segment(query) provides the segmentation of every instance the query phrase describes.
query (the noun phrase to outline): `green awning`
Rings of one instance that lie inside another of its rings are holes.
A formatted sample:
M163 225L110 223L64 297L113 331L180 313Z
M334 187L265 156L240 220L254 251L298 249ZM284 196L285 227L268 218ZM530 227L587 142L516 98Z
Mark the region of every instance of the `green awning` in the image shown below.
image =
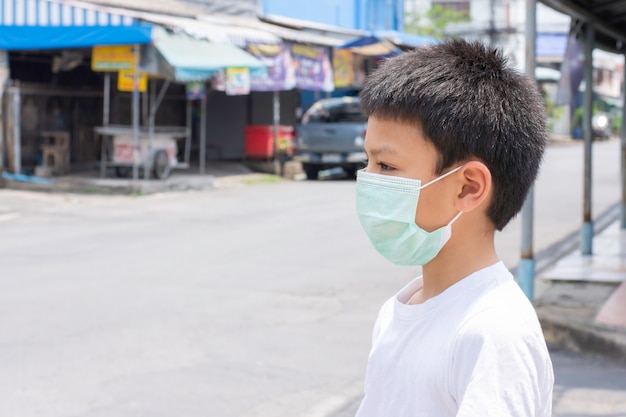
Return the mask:
M165 61L166 65L159 65L159 74L178 82L202 81L209 79L217 72L224 69L233 67L240 68L248 68L252 74L267 71L266 66L259 59L237 47L231 45L211 43L207 41L192 38L183 34L171 34L160 28L156 28L153 32L153 44L161 58Z

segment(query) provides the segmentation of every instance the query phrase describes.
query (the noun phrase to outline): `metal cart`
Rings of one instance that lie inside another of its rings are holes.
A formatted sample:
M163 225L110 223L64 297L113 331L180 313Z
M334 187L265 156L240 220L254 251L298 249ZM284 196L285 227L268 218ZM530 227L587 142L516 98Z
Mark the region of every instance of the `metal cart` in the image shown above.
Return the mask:
M156 126L151 129L140 129L139 134L139 146L135 145L132 126L114 125L95 127L95 132L102 137L102 146L100 168L101 177L105 176L107 167L114 167L117 177L129 177L135 165L144 170L145 179L152 177L159 179L165 179L169 177L172 169L185 169L189 168L191 144L191 129L187 127L171 126ZM185 139L184 159L181 163L178 159L178 142Z

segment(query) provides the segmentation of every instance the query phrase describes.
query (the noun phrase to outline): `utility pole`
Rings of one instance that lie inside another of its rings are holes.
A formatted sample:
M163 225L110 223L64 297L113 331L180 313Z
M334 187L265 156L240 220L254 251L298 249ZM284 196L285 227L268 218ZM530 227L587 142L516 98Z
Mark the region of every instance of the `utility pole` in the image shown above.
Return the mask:
M495 15L495 0L489 0L490 14L488 33L490 46L491 45L495 45L496 41Z

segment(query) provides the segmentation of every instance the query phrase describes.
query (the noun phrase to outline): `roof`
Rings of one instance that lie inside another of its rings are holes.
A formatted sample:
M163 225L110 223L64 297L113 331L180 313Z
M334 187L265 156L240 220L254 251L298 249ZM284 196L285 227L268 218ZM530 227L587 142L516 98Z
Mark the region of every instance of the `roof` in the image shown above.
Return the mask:
M256 17L257 9L255 0L239 0L235 1L231 0L86 0L89 2L111 7L117 7L140 11L165 14L175 16L186 16L190 17L202 14L211 14Z
M256 17L258 11L257 0L182 0L200 9L206 14L212 14L236 16Z
M624 53L626 50L626 2L622 0L541 0L542 3L558 11L569 15L575 20L583 22L589 22L593 24L596 30L595 40L596 46L614 52Z
M83 0L84 2L104 6L130 10L164 14L168 15L193 17L204 12L203 10L192 3L184 0Z
M175 32L183 32L197 39L205 39L211 42L225 44L230 44L244 48L248 42L252 42L270 44L276 44L282 42L281 38L269 32L249 27L231 24L219 24L190 18L149 13L140 13L141 18L149 22L158 24L171 29Z
M341 45L346 41L338 37L325 35L320 35L299 30L292 29L260 21L255 18L236 17L226 16L202 15L197 18L206 22L243 27L264 31L279 37L288 41L332 47Z

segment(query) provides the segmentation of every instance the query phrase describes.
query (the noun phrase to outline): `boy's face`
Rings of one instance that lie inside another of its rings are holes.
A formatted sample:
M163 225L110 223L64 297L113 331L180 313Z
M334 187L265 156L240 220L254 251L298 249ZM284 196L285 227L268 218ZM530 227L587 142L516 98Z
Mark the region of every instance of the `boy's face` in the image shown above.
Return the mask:
M420 129L414 125L392 120L378 119L371 115L368 124L364 149L368 157L367 172L420 180L423 185L436 178L435 172L438 155L434 145L425 139ZM447 224L457 213L454 204L455 191L450 177L446 177L421 190L415 217L416 224L427 231L432 231Z

